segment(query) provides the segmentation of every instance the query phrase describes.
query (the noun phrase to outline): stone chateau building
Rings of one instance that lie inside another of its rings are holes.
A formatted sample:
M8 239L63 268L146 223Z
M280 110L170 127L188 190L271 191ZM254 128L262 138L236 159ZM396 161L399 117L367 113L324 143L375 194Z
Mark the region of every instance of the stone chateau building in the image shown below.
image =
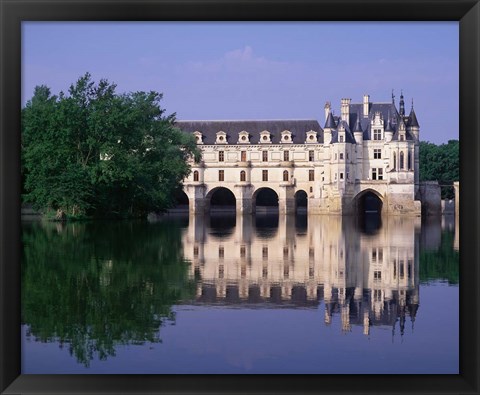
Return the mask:
M177 121L176 126L186 132L193 134L202 153L202 160L198 163L192 163L192 172L184 182L184 191L188 198L190 213L208 213L216 195L229 195L235 202L237 213L254 213L266 198L274 202L280 213L294 213L299 205L306 205L309 214L353 214L366 211L376 211L385 214L420 215L422 205L418 199L419 171L419 124L412 104L410 114L406 115L403 92L397 109L393 94L390 102L373 103L367 94L360 103L352 103L351 99L341 99L340 116L336 116L328 101L325 106L325 121L323 129L317 120L269 120Z

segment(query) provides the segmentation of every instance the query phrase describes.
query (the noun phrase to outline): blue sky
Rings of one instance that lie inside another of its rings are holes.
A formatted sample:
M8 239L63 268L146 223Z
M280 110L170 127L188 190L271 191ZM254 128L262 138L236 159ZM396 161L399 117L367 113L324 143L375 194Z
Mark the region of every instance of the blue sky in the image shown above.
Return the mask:
M117 92L156 90L164 94L163 106L169 113L176 112L178 119L317 119L323 127L325 102L330 101L336 114L340 114L340 99L345 97L360 103L364 94L369 94L373 102L389 102L394 88L397 106L402 88L405 97L406 110L410 111L412 98L421 130L421 139L440 144L458 138L459 118L459 34L457 22L237 22L230 23L208 22L24 22L22 28L22 104L30 98L36 85L48 85L54 94L64 91L85 72L90 72L95 80L105 78L117 84Z

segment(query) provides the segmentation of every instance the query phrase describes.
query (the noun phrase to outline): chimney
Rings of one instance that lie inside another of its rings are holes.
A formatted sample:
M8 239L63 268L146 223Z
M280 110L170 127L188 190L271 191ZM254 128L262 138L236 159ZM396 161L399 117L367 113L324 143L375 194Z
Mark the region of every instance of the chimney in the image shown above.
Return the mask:
M325 104L325 108L324 106L325 112L325 121L328 117L329 112L330 114L331 108L331 104L328 100Z
M341 99L341 119L346 122L349 123L349 108L351 100L352 99Z
M364 117L368 117L369 111L369 95L364 95L363 98L363 115Z

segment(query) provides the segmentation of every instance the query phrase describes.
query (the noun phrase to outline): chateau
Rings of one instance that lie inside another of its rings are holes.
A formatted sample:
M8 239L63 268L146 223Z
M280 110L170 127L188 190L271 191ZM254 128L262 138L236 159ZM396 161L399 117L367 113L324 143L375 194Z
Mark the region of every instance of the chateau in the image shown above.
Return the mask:
M370 210L391 215L421 215L421 204L419 200L419 124L412 104L410 113L406 116L403 92L397 108L393 94L390 102L371 103L369 95L364 95L361 103L352 103L351 99L341 99L340 116L335 115L330 103L325 104L325 121L323 129L317 120L271 120L177 121L176 126L186 132L193 134L202 153L202 160L197 163L191 162L192 172L184 182L184 191L188 198L190 213L204 213L213 208L216 194L233 200L238 213L253 213L269 199L282 215L293 213L301 206L306 206L309 214L353 214Z

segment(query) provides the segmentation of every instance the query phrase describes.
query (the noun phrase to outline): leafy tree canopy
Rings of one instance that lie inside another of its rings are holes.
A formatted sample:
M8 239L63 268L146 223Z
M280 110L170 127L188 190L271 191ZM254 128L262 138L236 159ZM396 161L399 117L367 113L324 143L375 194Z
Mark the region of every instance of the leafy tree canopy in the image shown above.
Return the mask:
M459 140L449 140L447 144L436 145L429 142L420 142L419 155L420 181L438 181L442 185L453 185L453 182L459 180ZM442 188L442 198L453 198L453 188Z
M143 216L152 211L163 211L172 204L172 195L190 171L187 159L199 155L193 137L174 127L175 114L166 116L160 105L162 94L153 91L122 94L115 93L116 85L102 79L98 84L91 80L91 74L87 73L71 86L67 94L52 95L47 86L37 86L31 99L22 110L22 161L24 201L33 204L36 209L60 209L73 216L115 216L122 217Z

